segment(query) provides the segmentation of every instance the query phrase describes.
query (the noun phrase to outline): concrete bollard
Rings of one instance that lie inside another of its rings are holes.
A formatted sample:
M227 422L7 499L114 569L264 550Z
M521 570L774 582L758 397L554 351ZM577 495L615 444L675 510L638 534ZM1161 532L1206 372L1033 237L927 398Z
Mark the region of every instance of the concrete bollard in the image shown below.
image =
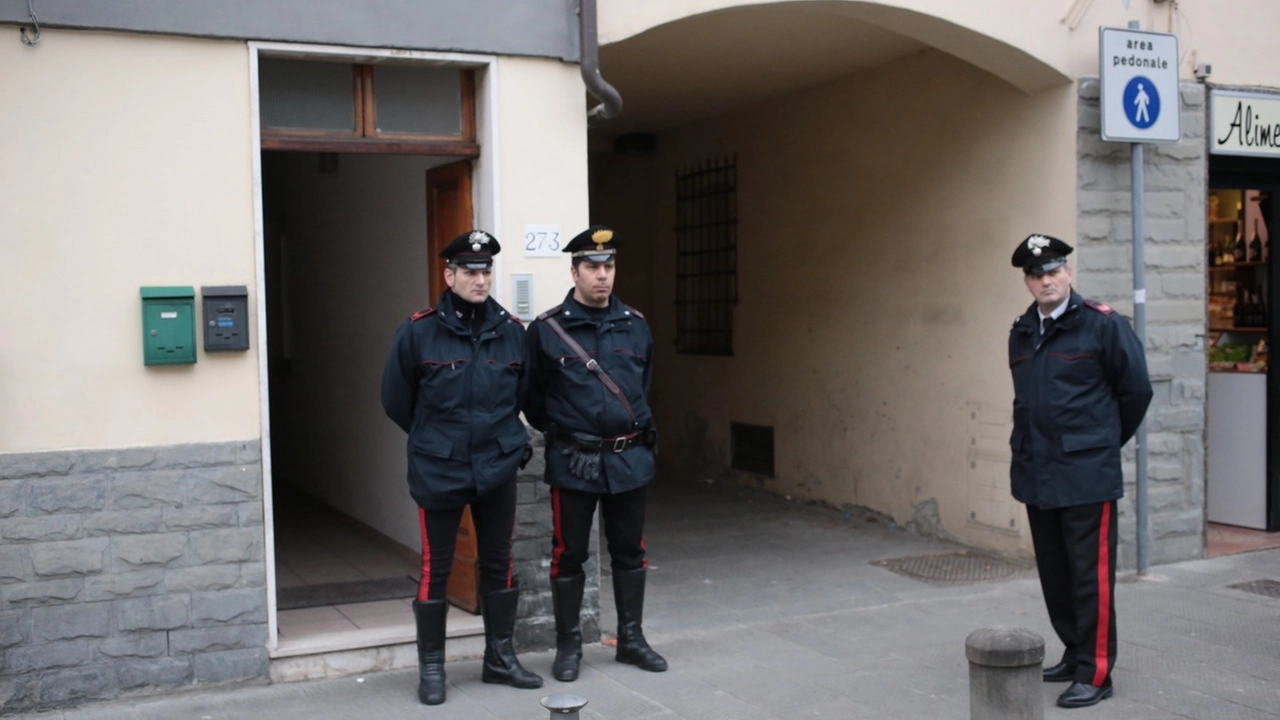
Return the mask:
M550 711L550 720L556 720L560 717L564 720L579 720L579 710L587 704L587 700L576 695L565 693L559 693L542 699L541 704Z
M1045 645L1043 638L1028 629L997 627L974 631L966 639L966 656L969 662L970 690L970 720L1044 720L1044 704L1042 692L1042 667Z

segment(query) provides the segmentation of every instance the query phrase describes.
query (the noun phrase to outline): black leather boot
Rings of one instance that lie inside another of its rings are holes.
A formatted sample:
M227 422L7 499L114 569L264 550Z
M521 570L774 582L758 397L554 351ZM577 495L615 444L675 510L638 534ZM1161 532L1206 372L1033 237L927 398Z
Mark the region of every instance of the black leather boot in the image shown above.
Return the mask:
M613 583L618 620L616 661L635 665L644 670L655 672L667 671L668 665L664 658L649 646L642 632L642 623L646 568L633 570L613 570Z
M423 704L436 705L444 702L446 677L444 669L447 605L445 600L436 600L423 602L414 600L413 607L416 624L419 671L418 698Z
M522 667L514 650L513 640L515 619L518 601L518 588L511 588L490 593L484 597L482 613L485 627L486 643L481 680L486 683L504 684L523 689L534 689L543 686L542 678Z
M554 679L564 682L571 682L578 678L582 654L581 647L580 614L585 582L585 574L571 576L551 579L551 585L557 636L556 645L556 655L551 668Z

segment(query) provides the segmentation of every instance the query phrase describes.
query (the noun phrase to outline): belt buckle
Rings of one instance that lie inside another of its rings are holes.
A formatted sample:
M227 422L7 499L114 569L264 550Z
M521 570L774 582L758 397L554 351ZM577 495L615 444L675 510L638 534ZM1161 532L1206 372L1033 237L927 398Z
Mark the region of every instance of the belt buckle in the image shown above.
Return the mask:
M624 436L618 436L613 443L613 453L621 453L626 447L627 440L628 438Z
M586 364L587 370L593 374L599 373L599 366L595 358L589 358Z

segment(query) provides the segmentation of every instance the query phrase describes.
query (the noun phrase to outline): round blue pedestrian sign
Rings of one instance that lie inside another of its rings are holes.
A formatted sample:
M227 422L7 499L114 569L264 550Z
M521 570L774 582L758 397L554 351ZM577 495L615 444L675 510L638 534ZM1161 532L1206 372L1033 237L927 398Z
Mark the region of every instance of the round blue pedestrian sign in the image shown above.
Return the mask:
M1124 113L1131 124L1140 129L1146 129L1152 126L1157 120L1159 116L1161 105L1159 93L1154 83L1147 77L1140 75L1134 77L1126 84L1123 94Z

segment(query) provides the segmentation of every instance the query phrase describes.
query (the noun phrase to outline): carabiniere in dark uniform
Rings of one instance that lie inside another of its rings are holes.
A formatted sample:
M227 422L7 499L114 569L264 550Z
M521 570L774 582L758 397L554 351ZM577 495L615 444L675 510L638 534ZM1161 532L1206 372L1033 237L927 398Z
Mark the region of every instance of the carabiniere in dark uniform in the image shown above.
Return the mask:
M528 434L518 415L525 386L524 327L488 295L493 257L501 249L496 237L476 229L460 235L440 253L447 263L443 278L450 287L442 293L438 306L414 313L397 331L384 368L381 397L386 414L407 433L408 488L419 509L423 567L418 595L413 605L417 628L421 703L434 705L445 701L444 651L447 610L446 595L457 533L464 507L470 504L480 565L479 582L486 639L481 681L529 689L540 687L543 679L521 667L512 642L519 593L513 575L512 540L515 522L517 470L529 458Z
M645 487L654 479L656 431L647 397L652 378L653 339L643 315L612 296L617 238L609 228L594 225L574 238L563 250L572 254L571 272L575 285L562 304L540 315L526 333L531 382L524 414L533 427L544 432L547 440L545 481L551 486L553 531L551 582L557 632L557 652L552 668L554 678L565 682L577 679L581 655L580 614L592 522L598 504L611 561L618 626L616 660L656 673L667 669L667 663L646 641L641 628L647 563L643 532L645 519Z
M1024 271L1024 283L1036 299L1024 314L1015 319L1008 339L1008 360L1014 384L1011 478L1012 495L1026 506L1043 593L1051 623L1065 648L1061 662L1043 670L1044 681L1073 683L1057 699L1060 706L1074 708L1090 706L1113 695L1111 675L1116 660L1115 585L1117 527L1116 501L1124 495L1120 448L1135 435L1153 396L1142 345L1126 319L1102 303L1082 298L1070 285L1072 277L1066 258L1074 248L1059 239L1036 234L1019 243L1011 263Z
M531 425L547 434L546 481L553 486L605 495L619 494L647 485L654 477L655 463L651 449L657 436L647 398L652 378L652 335L642 314L613 297L601 313L575 302L571 291L562 304L542 314L529 329L530 373L535 380L544 379L545 392L532 395L524 410ZM553 317L590 357L584 363L545 321ZM604 370L630 404L631 415L597 376L597 370ZM581 449L583 453L563 452L567 449Z

